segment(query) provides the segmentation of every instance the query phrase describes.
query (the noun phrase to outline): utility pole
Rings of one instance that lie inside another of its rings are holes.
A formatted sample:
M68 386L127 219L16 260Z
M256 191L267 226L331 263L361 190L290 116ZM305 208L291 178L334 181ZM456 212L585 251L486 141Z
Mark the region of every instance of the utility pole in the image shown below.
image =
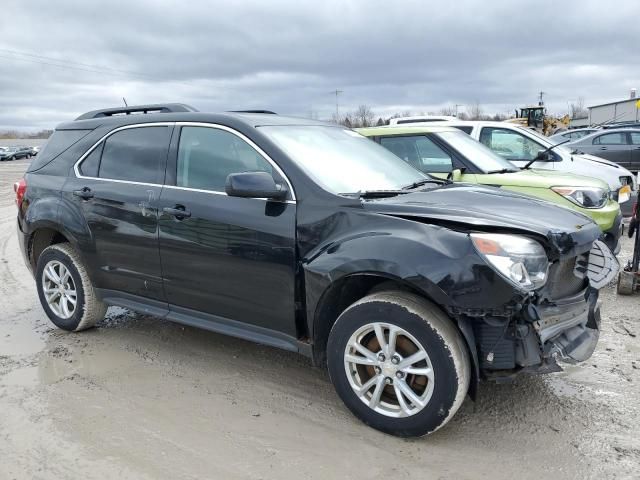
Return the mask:
M343 91L338 89L335 89L337 90L330 92L335 95L336 101L336 121L339 122L339 98L338 100L339 95L343 93Z
M540 91L539 94L539 106L543 106L544 105L543 96L546 92Z

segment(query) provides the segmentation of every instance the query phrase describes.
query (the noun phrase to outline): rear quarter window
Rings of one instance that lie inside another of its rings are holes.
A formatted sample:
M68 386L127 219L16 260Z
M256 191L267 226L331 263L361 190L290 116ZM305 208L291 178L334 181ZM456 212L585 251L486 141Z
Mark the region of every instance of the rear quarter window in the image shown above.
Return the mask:
M32 172L38 170L48 164L86 136L93 130L56 130L47 141L39 153L31 163L27 171Z

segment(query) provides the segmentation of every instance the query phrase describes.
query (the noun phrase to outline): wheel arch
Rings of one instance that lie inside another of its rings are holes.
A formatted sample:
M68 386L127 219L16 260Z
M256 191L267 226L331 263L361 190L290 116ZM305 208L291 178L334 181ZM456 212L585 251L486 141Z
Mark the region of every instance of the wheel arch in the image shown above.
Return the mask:
M340 315L351 305L362 298L375 292L395 290L414 294L427 300L443 311L451 320L465 342L471 364L471 376L468 395L475 401L479 379L479 364L473 331L466 320L451 317L442 304L436 301L428 292L401 278L388 273L378 272L362 272L345 275L334 281L325 289L315 307L311 331L312 346L312 358L315 365L320 366L325 366L327 345L330 331Z
M81 249L78 248L78 240L72 233L59 224L49 221L44 220L30 224L30 230L28 234L27 247L27 258L32 269L35 273L38 259L44 249L52 245L60 243L68 243L81 254Z

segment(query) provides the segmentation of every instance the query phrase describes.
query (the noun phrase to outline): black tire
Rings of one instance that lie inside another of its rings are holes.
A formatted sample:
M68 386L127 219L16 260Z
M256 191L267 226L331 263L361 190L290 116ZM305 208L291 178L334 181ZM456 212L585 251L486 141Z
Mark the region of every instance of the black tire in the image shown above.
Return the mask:
M635 279L636 275L632 272L620 271L619 273L617 285L617 293L620 295L631 295L634 293L635 285Z
M107 307L97 296L81 258L69 243L61 243L46 247L38 258L35 278L39 297L42 306L50 320L59 328L69 331L79 331L93 327L96 322L104 318ZM76 293L76 303L72 315L68 318L61 317L54 311L47 301L44 289L45 267L52 264L50 262L61 264L67 269L71 278L70 284Z
M466 345L456 326L439 308L425 299L409 293L394 291L373 293L351 305L339 316L330 333L327 350L328 366L330 377L338 394L352 413L366 424L383 432L404 437L424 436L435 431L447 423L459 409L467 393L471 376L469 356ZM352 335L373 322L381 322L399 327L414 337L428 354L434 375L432 393L425 406L415 414L401 418L392 418L369 407L355 392L351 385L345 366L345 357L347 345Z

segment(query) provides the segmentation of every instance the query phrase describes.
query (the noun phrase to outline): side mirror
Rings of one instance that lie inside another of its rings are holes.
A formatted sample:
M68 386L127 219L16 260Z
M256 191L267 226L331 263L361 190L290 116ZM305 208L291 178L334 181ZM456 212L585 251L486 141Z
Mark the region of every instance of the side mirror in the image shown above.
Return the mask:
M288 193L287 189L284 185L276 183L270 173L260 171L250 172L234 173L227 176L225 187L226 195L247 198L263 198L281 200L285 199Z
M459 182L462 180L462 176L463 174L461 169L454 169L449 173L448 178L450 180L454 182Z
M539 151L535 159L536 161L547 162L554 162L555 158L551 152L547 151Z

